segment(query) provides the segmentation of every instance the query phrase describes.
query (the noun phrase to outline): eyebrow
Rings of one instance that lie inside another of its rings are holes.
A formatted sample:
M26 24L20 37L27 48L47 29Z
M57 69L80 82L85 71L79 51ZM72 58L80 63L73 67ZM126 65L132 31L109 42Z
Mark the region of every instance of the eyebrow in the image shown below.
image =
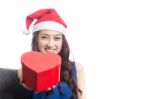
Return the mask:
M61 36L61 34L57 34L54 36Z
M48 34L44 33L40 34L43 35L50 36ZM61 34L54 34L56 35L52 35L55 36L61 36Z
M41 36L45 35L46 36L50 36L48 34L42 33Z

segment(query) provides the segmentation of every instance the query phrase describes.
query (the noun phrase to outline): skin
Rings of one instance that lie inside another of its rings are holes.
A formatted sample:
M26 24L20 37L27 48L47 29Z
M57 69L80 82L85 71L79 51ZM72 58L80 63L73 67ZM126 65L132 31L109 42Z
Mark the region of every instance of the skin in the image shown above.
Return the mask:
M61 51L62 43L62 34L59 32L51 30L41 30L39 34L38 41L38 45L40 52L44 53L48 52L52 52L56 54L57 54ZM86 99L86 95L85 82L84 70L82 65L78 63L74 62L76 63L77 75L78 79L77 77L77 83L80 89L81 89L83 93L81 96L79 93L78 97L79 95L79 99ZM22 71L20 68L18 71L18 76L20 80L21 82L22 80ZM24 87L29 89L25 84L21 83Z
M56 54L57 54L61 51L62 43L62 34L60 32L48 30L41 30L39 34L38 41L38 45L40 52L46 53L47 52L52 52Z

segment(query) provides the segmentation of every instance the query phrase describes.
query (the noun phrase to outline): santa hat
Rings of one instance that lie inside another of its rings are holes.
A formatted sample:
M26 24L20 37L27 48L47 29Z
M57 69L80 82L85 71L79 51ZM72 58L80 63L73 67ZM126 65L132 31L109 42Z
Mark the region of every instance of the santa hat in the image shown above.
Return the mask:
M26 28L24 32L22 33L27 34L31 33L29 31L29 29L33 21L36 19L36 21L33 25L33 28L32 33L36 32L37 31L43 30L44 29L53 30L63 33L61 34L65 34L67 27L67 26L60 16L58 14L55 9L50 8L48 9L42 9L35 12L31 14L26 17Z

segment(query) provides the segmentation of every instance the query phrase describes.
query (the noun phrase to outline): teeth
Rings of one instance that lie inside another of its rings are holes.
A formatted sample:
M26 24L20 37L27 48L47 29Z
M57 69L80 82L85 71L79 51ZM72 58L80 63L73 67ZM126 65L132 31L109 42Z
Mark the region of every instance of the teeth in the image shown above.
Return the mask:
M45 50L49 52L54 52L54 50Z

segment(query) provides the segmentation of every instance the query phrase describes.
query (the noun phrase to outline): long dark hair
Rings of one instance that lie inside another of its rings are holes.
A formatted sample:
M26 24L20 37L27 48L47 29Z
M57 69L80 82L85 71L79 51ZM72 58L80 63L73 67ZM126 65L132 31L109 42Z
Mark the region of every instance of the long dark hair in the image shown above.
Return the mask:
M69 59L70 50L69 47L68 43L64 35L62 33L62 46L61 50L59 54L61 56L62 60L61 67L61 71L60 80L66 82L69 86L71 89L73 94L72 95L70 98L71 99L76 99L76 98L78 99L78 91L81 95L82 93L82 91L78 88L77 83L77 82L74 77L73 74L72 65L71 65L72 63ZM38 44L38 39L39 31L34 33L33 32L32 45L32 50L35 51L39 51ZM59 90L59 91L63 96L64 94L61 88L61 81L58 86Z

